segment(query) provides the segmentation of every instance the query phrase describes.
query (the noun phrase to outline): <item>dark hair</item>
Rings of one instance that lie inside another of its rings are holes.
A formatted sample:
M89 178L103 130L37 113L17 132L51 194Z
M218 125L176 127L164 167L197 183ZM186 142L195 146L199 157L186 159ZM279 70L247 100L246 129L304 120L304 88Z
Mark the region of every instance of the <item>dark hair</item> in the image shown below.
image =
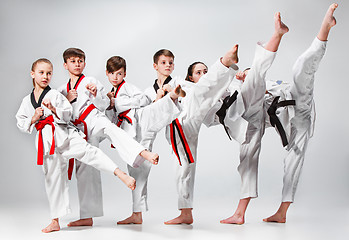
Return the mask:
M251 69L249 66L248 68L244 69L243 72L244 72Z
M163 55L168 57L172 57L173 59L175 58L173 53L169 50L165 49L162 49L158 51L154 54L153 58L153 62L156 64L158 63L159 57Z
M126 71L126 63L125 59L119 56L111 56L107 61L106 66L106 70L110 73L112 73L122 68L124 68L124 71Z
M31 69L31 71L33 71L34 73L36 66L40 63L46 63L50 65L51 65L52 69L53 67L53 65L50 60L49 60L45 58L40 58L33 62ZM32 79L33 81L33 85L35 88L35 83L34 79Z
M187 76L186 76L185 80L192 82L189 77L192 77L193 73L193 71L196 65L198 64L202 64L207 68L206 64L205 64L202 62L198 62L200 61L196 62L195 62L191 64L188 68L187 72Z
M77 57L81 58L85 60L86 58L85 54L81 49L75 48L69 48L65 50L63 54L64 63L66 63L69 58L73 57Z

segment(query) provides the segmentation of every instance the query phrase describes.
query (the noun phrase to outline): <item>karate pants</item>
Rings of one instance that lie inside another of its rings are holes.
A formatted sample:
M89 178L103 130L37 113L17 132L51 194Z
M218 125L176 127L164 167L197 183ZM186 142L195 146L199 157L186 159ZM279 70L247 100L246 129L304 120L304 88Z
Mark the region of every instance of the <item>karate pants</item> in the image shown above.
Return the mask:
M172 100L169 95L168 95L149 105L142 108L136 110L137 128L137 139L141 145L145 147L150 151L152 151L152 146L155 139L156 135L161 129L165 127L178 117L180 111ZM133 207L133 212L144 212L148 210L147 196L147 188L148 178L152 164L148 161L144 161L138 168L134 168L128 165L128 171L130 175L135 178L136 182L136 188L132 191Z
M189 208L193 208L193 198L195 173L197 158L197 148L199 131L205 117L208 112L217 102L226 90L235 74L232 68L228 68L218 61L209 69L208 73L201 77L200 81L193 86L193 88L182 101L183 111L178 119L181 124L191 152L194 159L194 163L189 163L187 158L181 141L177 133L176 136L176 143L182 165L179 165L176 159L176 179L178 198L178 209Z
M117 166L112 160L99 149L89 144L80 136L78 132L74 130L69 130L69 137L62 143L56 142L56 151L54 155L45 155L44 160L43 169L45 177L45 185L51 211L51 218L58 218L70 212L68 188L67 167L67 163L70 158L74 158L97 169L113 173Z
M284 170L282 198L282 202L293 202L303 163L308 141L312 133L312 113L315 107L313 99L314 75L325 52L326 46L326 42L321 41L316 38L311 45L297 60L293 67L293 80L291 90L292 99L296 101L295 112L295 117L291 119L291 131L286 157L284 160ZM258 127L249 125L246 142L240 147L240 164L238 168L242 180L241 195L241 199L249 197L258 197L258 191L257 185L258 177L258 163L262 137L264 133L265 124L261 120ZM262 118L265 122L266 113L266 109L264 109Z
M145 148L132 139L129 135L107 119L104 115L97 113L98 114L96 118L91 118L87 117L86 121L88 128L92 129L88 137L88 142L94 146L98 147L100 142L105 138L108 138L120 155L124 161L132 166L138 166L139 163L145 160L138 154L145 149ZM99 170L80 162L76 162L76 173L80 210L80 219L90 218L103 216L103 206L102 189L101 178Z

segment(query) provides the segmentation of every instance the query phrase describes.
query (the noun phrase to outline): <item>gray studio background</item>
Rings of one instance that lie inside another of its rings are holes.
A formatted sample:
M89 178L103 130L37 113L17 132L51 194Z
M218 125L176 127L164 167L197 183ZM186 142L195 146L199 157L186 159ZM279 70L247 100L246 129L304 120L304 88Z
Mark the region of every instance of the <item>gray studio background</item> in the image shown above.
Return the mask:
M51 87L56 88L68 81L68 75L63 66L62 52L69 47L77 47L83 49L87 55L85 73L99 79L107 89L111 87L105 75L105 60L114 55L120 55L127 60L127 80L143 90L154 83L156 74L152 67L152 55L161 48L170 49L175 55L175 70L172 75L185 76L188 65L195 61L203 61L209 66L236 43L240 44L240 70L251 65L256 41L267 41L273 32L274 26L273 14L278 10L291 31L283 39L276 59L268 74L268 78L290 82L292 65L298 56L306 49L317 34L324 14L332 1L324 0L304 0L282 1L278 0L212 1L78 1L37 1L0 1L0 24L1 122L2 130L0 134L1 159L0 176L0 211L9 213L1 221L6 223L8 228L14 227L18 218L25 217L35 222L34 208L45 212L39 226L48 223L49 213L41 167L36 165L36 154L33 135L22 134L16 127L15 115L24 96L32 91L32 82L29 74L32 62L41 57L49 58L55 66ZM339 7L335 14L339 24L330 33L327 51L316 75L315 96L317 116L315 133L309 144L295 202L289 210L291 217L311 217L313 212L326 210L348 215L349 180L348 119L348 98L349 80L347 75L348 61L348 1L338 1ZM218 214L216 221L233 213L239 198L240 178L237 171L239 149L237 143L229 141L221 126L207 129L204 125L200 133L194 203L197 207L194 214L209 218L214 214ZM154 150L160 154L160 164L152 169L149 181L149 202L150 212L145 215L145 219L161 222L178 215L173 166L177 161L165 139L163 130L155 141ZM274 129L268 129L263 140L260 162L259 187L260 197L252 202L249 212L260 212L259 219L269 216L277 209L281 196L284 151L279 138ZM131 193L120 181L104 172L103 177L104 207L105 215L119 221L131 212ZM65 221L78 218L78 208L76 182L74 178L69 185L73 212ZM110 142L104 141L100 147L126 171L126 165L119 160L115 150L110 149ZM33 209L33 215L21 214L27 209ZM17 209L17 212L5 211L5 209Z

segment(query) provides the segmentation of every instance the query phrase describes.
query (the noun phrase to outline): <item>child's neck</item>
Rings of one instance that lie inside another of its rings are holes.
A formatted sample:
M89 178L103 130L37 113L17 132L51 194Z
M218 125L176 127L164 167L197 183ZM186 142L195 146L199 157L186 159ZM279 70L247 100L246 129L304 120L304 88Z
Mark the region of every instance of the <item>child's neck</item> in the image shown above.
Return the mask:
M74 86L78 79L79 79L80 75L76 75L69 72L71 86L72 84Z
M41 95L44 90L44 89L39 86L35 86L34 89L34 96L36 101L38 101L38 99L39 99Z
M157 83L160 88L163 86L164 82L169 76L162 75L158 74L158 76Z

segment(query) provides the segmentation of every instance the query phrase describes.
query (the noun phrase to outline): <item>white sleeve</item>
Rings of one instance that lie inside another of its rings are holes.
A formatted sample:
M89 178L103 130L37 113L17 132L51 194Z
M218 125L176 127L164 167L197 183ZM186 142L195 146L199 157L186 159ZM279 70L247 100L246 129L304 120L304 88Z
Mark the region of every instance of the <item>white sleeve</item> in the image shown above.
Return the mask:
M56 97L53 103L52 103L56 110L57 117L62 121L67 123L70 122L72 115L72 107L68 100L66 99L67 98L57 91Z
M92 83L96 84L97 89L97 93L95 98L92 94L92 99L91 97L92 102L96 107L98 109L102 112L104 112L109 105L110 100L109 99L106 94L104 86L97 80L94 78L92 78Z
M25 110L27 104L26 103L25 99L23 99L19 109L17 113L16 114L17 123L17 127L23 132L31 134L33 130L34 126L34 124L31 124L31 120L33 116L28 116L28 115Z
M150 104L151 102L145 94L141 92L138 88L132 85L129 84L122 86L125 87L125 91L119 92L117 98L114 98L115 108L119 113L123 112L129 109L134 109L143 107Z

